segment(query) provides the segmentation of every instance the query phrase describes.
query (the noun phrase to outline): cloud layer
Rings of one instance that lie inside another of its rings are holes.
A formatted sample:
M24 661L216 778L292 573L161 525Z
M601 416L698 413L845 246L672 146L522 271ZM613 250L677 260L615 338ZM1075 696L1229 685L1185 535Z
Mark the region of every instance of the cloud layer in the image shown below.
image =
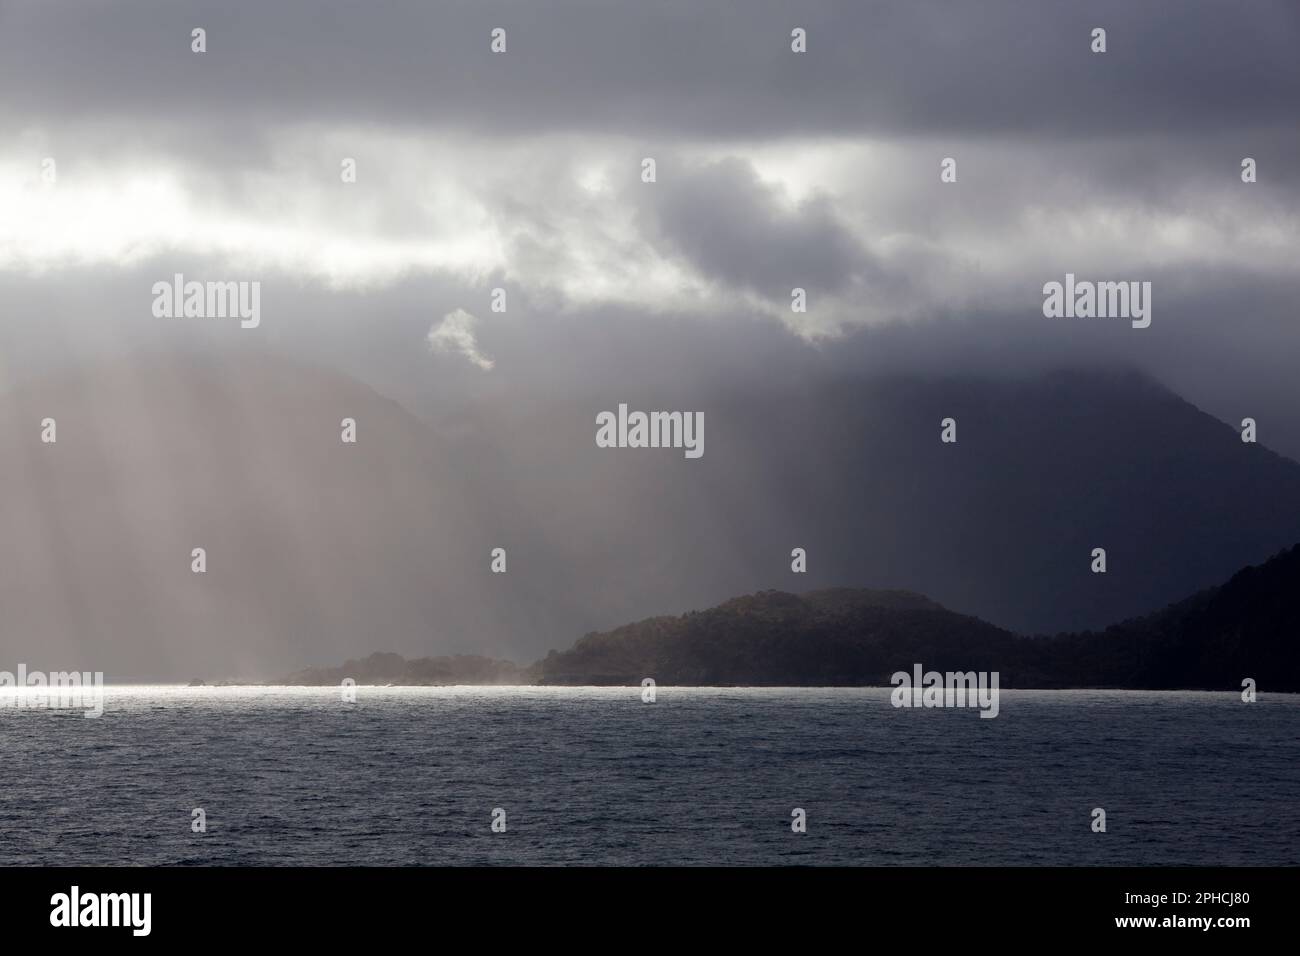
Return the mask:
M469 389L449 366L522 381L578 354L616 380L637 362L616 328L680 358L702 347L684 321L738 354L762 351L758 332L775 324L811 349L837 343L866 363L873 350L846 347L858 330L907 325L908 355L999 355L1004 370L1051 355L1071 358L1080 340L1178 379L1207 403L1286 384L1275 359L1297 345L1287 310L1300 291L1299 137L1292 112L1300 96L1300 11L1288 2L1158 5L995 2L661 4L523 3L237 3L137 2L85 8L9 0L0 15L0 286L6 296L3 334L13 374L50 353L94 353L131 344L209 343L220 331L152 325L138 315L149 284L178 270L196 278L260 279L269 287L261 340L293 353L314 352L412 395L432 367ZM1144 337L1043 322L1041 285L1064 275L1154 281L1154 326ZM512 314L488 314L485 303L493 286L509 289ZM90 312L50 313L90 289ZM792 27L808 30L808 53L790 52ZM489 52L491 28L507 29L507 53ZM1258 161L1258 183L1241 182L1242 158ZM190 52L192 28L207 30L207 53ZM1095 26L1107 29L1108 52L1089 51ZM808 312L790 310L792 288L807 290ZM956 160L957 182L940 182L940 161ZM657 182L641 181L643 158L656 159ZM356 182L340 175L355 160Z

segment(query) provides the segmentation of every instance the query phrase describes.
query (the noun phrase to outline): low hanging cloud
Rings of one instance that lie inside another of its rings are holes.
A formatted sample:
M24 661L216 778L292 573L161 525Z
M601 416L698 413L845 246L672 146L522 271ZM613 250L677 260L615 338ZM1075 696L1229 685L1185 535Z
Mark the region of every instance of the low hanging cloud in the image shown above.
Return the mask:
M729 284L767 294L788 294L791 285L805 284L836 292L870 266L866 252L834 214L832 201L825 194L793 202L776 186L760 181L751 163L735 156L682 170L659 184L658 195L644 199L645 228L685 257L695 270Z
M474 330L479 321L477 317L462 309L458 308L444 316L440 323L431 328L426 339L432 352L460 354L469 360L472 364L485 371L490 371L494 366L494 361L481 352L476 341Z

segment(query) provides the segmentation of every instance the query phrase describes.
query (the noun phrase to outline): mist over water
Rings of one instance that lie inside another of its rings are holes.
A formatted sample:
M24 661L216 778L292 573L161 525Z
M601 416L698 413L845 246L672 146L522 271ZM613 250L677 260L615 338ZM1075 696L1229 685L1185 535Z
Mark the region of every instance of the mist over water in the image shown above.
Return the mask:
M983 721L973 709L894 710L887 688L821 689L658 688L656 703L644 704L638 688L357 688L356 704L345 704L337 688L109 687L102 718L87 721L75 710L1 710L0 864L506 865L611 864L977 865L981 864L1250 865L1300 864L1300 697L1264 694L1248 707L1235 694L1092 691L1002 691L1000 717ZM791 809L807 810L808 832L791 833ZM1107 833L1089 830L1094 807L1107 810ZM506 810L507 832L491 832L492 810ZM193 809L206 811L207 833L191 832Z

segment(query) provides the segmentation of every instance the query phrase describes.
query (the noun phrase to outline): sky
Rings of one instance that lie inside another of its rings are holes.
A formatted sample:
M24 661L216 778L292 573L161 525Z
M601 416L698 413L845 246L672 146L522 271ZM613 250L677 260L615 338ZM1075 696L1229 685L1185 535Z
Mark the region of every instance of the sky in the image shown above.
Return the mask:
M136 351L230 349L283 354L347 372L430 420L481 402L507 403L645 381L668 389L874 372L1016 376L1075 363L1135 365L1224 422L1256 417L1263 445L1300 459L1300 409L1294 385L1298 332L1300 9L1294 2L802 2L403 2L130 0L85 4L0 0L0 388ZM1152 283L1152 326L1136 330L1125 320L1045 318L1042 285L1066 277ZM152 286L181 272L187 279L261 282L262 321L160 319L151 313ZM806 290L807 311L791 311L793 288ZM791 50L794 29L806 30L806 53ZM1255 160L1256 182L1242 182L1244 158ZM506 311L493 311L493 289L506 290ZM1105 29L1106 52L1093 52L1095 28ZM955 159L955 182L939 176L946 158ZM205 52L192 50L194 28L205 30ZM504 30L505 52L491 50L493 30ZM655 160L655 181L643 181L644 159Z
M966 340L999 337L1006 365L1033 359L1038 341L1088 336L1103 353L1145 364L1210 405L1227 403L1234 383L1261 401L1286 385L1295 334L1297 177L1300 11L1291 3L1136 5L1129 3L625 3L33 3L5 0L0 11L0 263L10 376L35 363L168 340L141 304L142 288L187 266L192 277L252 278L288 292L268 302L262 339L343 362L361 337L425 354L429 376L459 362L478 376L528 377L530 370L491 357L548 317L583 338L615 311L673 332L693 322L730 322L740 351L761 324L788 332L792 352L902 322ZM1042 284L1070 272L1082 278L1153 280L1154 328L1138 332L1113 323L1043 335ZM346 318L320 314L313 304L331 294L352 305ZM92 315L58 289L94 289ZM559 352L591 343L531 343L522 362L536 362L536 344ZM489 312L492 287L509 292L506 316ZM1241 182L1242 158L1256 159L1258 182ZM790 311L792 288L807 290L807 312ZM940 160L956 159L956 182L940 182ZM807 30L807 53L791 52L793 28ZM206 53L191 51L192 28L206 29ZM506 52L490 52L490 31L505 29ZM1095 26L1106 28L1107 52L1091 52ZM656 159L656 183L641 182L643 158ZM343 160L356 160L356 183L342 182ZM418 372L393 385L406 394L418 389ZM1300 439L1292 422L1279 432L1294 449ZM44 161L53 159L56 183L43 181Z

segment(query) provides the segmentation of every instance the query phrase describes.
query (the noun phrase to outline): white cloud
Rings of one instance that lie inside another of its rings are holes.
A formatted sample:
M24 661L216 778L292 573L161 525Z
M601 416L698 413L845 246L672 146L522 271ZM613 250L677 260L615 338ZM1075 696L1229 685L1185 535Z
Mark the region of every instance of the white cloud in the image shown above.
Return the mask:
M466 357L473 364L486 372L494 367L494 361L479 350L474 331L479 319L467 311L459 308L443 316L441 322L430 328L427 339L430 349L436 353L457 353Z
M210 157L159 126L132 146L75 125L56 131L29 131L0 153L0 273L41 274L88 267L133 268L157 259L197 258L236 277L281 274L332 290L371 290L421 276L447 277L472 286L504 285L557 310L611 307L702 316L742 312L776 318L804 337L832 336L846 327L962 311L973 305L1034 311L1040 283L1067 270L1139 277L1156 268L1220 266L1293 276L1300 217L1263 188L1241 185L1235 167L1188 170L1185 181L1112 180L1109 152L1068 145L1027 151L1017 143L808 138L741 143L675 142L654 146L617 136L537 135L487 140L464 134L305 125L267 132L264 147ZM726 181L693 197L675 242L647 227L695 171L729 158L739 177L751 167L763 187L737 192ZM863 261L836 265L813 241L838 232L850 236ZM807 287L810 312L794 315L778 285ZM659 183L640 183L639 157L653 151L659 159ZM939 183L938 156L959 156L958 184ZM338 163L347 155L359 163L356 184L341 183ZM40 158L58 159L58 184L40 183ZM738 256L764 283L736 282ZM765 197L771 208L752 210L741 201L751 193ZM817 281L818 270L852 277L838 284Z

